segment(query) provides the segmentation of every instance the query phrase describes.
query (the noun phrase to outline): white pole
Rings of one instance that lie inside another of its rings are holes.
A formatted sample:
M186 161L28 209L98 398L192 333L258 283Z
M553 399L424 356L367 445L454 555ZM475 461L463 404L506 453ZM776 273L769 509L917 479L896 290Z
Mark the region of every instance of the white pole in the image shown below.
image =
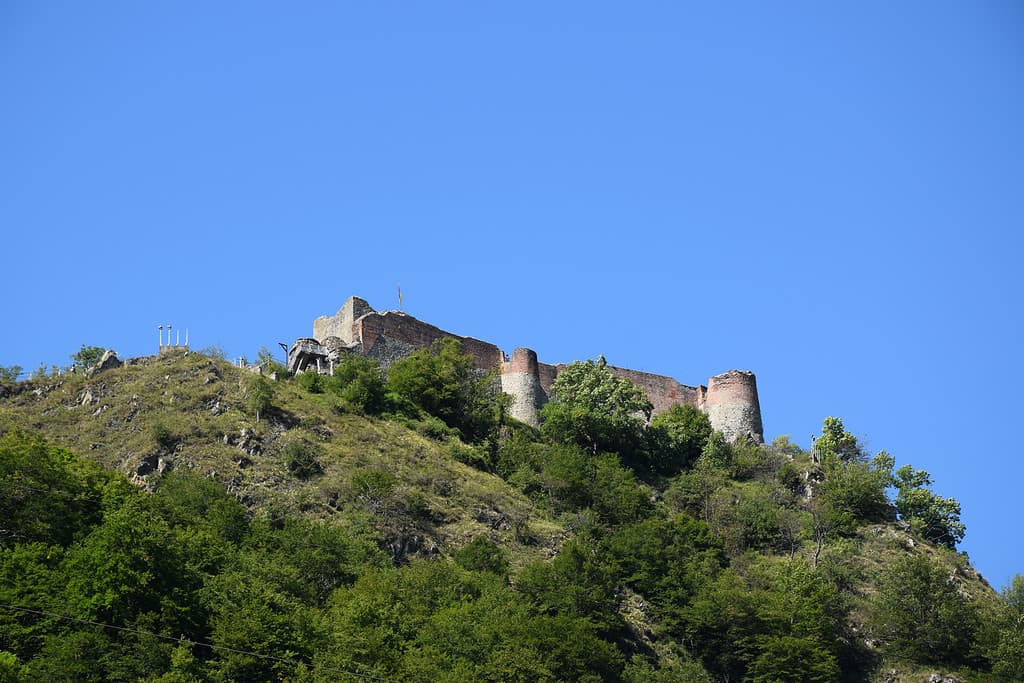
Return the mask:
M185 345L188 346L189 342L188 328L186 328L186 336Z
M176 334L176 346L180 346L180 329L179 329Z
M162 338L163 325L159 325L158 327L159 347L163 347L163 336Z

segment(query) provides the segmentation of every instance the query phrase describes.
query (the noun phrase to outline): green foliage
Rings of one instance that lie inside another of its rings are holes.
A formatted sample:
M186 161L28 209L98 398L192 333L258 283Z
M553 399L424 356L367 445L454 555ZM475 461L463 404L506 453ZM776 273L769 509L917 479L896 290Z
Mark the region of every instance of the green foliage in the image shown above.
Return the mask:
M198 526L224 540L234 544L240 543L250 530L246 509L218 483L191 470L168 471L157 483L153 497L153 504L161 516L173 527L184 528Z
M856 460L862 458L863 451L856 437L845 430L842 419L834 417L825 417L821 436L815 441L813 449L819 461L826 462L833 458L842 461Z
M162 421L154 421L149 428L154 442L157 447L166 452L172 452L179 441L173 433Z
M18 381L18 378L21 374L23 369L22 366L16 365L9 366L0 366L0 381L14 382Z
M10 652L0 651L0 683L19 683L23 680L22 673L22 668L17 656Z
M705 584L725 566L725 559L719 542L715 539L706 525L686 515L677 515L671 518L650 518L622 527L609 537L605 544L610 555L609 562L619 581L642 595L656 607L661 624L669 633L679 637L682 633L682 611Z
M457 552L454 558L457 564L467 570L474 571L490 572L503 577L508 571L509 567L507 555L495 542L485 536L477 536L472 541Z
M248 390L248 407L254 414L257 422L259 422L260 414L265 412L271 408L275 393L273 384L268 380L261 376L257 376L251 383Z
M443 421L449 426L459 430L464 439L471 442L478 442L493 436L499 423L503 404L499 399L500 392L493 376L479 373L475 368L472 357L462 352L461 342L455 338L447 337L434 342L430 347L420 349L394 363L388 371L388 387L398 398Z
M683 610L686 634L708 671L727 680L788 681L838 681L839 675L834 615L837 605L837 597L832 586L802 561L793 560L756 568L752 582L747 582L730 570L724 571Z
M891 508L886 491L893 483L892 471L893 459L883 450L869 463L857 459L843 460L832 458L825 462L825 479L817 493L824 498L832 509L849 515L851 519L863 522L876 522L885 520Z
M324 392L324 386L325 382L323 377L313 368L299 374L297 382L300 387L309 393L314 394L320 394Z
M1020 680L1024 581L1015 581L1001 603L969 571L943 570L946 583L875 590L878 570L906 552L899 533L852 533L863 520L883 521L884 490L892 459L831 456L818 466L788 440L766 447L707 433L705 416L682 407L598 446L517 425L499 425L500 401L488 404L494 430L476 443L393 388L387 396L377 364L354 355L351 367L321 381L326 397L310 396L297 381L271 385L275 420L253 431L239 414L257 377L197 354L153 359L103 379L103 416L67 403L94 382L67 376L44 393L8 392L0 406L0 536L0 602L277 657L270 660L42 616L0 609L0 671L31 680L143 680L163 683L232 680L331 680L335 673L294 664L294 659L395 680L496 681L838 680L867 680L876 661L857 644L881 638L886 666L908 656L978 669L985 657L995 680ZM174 449L173 471L147 475L149 492L9 426L44 423L59 439L112 466L121 466L127 454ZM927 634L929 644L958 633L944 655L915 655L914 632L882 615L914 610L912 602L886 606L895 596L940 604L917 621L940 623ZM910 489L923 489L931 479L912 470L904 477ZM954 555L925 546L923 552L952 562ZM299 476L317 476L307 483L283 474L286 464ZM497 471L507 482L458 463Z
M1010 585L1004 588L1002 595L1005 602L996 620L996 640L990 656L992 661L992 671L1002 681L1017 681L1024 680L1024 575L1015 575L1012 579Z
M358 354L347 354L335 368L330 389L338 394L347 404L366 414L374 415L379 414L386 408L386 384L378 361Z
M895 485L897 489L895 504L901 518L910 522L912 529L931 542L952 549L963 539L966 529L960 518L960 503L954 499L941 497L927 488L932 482L930 475L925 470L915 470L909 465L904 465L895 472Z
M616 632L624 626L622 618L617 611L616 582L612 565L593 539L578 535L563 546L558 555L551 563L533 562L524 567L516 577L516 587L538 614L559 615L583 619L600 633L609 634Z
M599 637L587 619L560 613L540 613L517 593L508 591L499 578L486 574L467 574L449 563L414 563L404 568L368 572L350 588L335 592L324 620L331 633L330 643L318 650L318 663L360 673L402 680L440 680L469 683L476 681L586 681L617 680L624 664L615 647Z
M767 481L771 480L782 465L783 458L771 448L767 448L747 437L738 437L730 446L730 471L733 477L740 480L744 480L757 478Z
M667 411L654 417L648 430L648 438L651 444L653 466L662 473L671 474L689 467L699 457L713 430L706 414L700 411L694 406L687 404L674 406Z
M283 455L285 464L289 472L300 479L307 479L323 472L323 467L319 460L320 449L315 445L302 440L295 440L290 442L285 446Z
M731 466L733 453L732 448L721 432L713 432L706 441L700 457L709 465L718 468L727 468Z
M105 351L104 347L92 346L87 346L83 344L78 352L70 356L73 363L74 371L79 374L83 373L87 369L99 363ZM42 372L45 374L45 367Z
M285 365L274 358L273 354L268 347L264 346L259 349L257 357L257 364L262 368L262 372L266 374L275 374L279 378L288 377L290 373Z
M718 508L716 501L718 494L725 486L728 480L726 468L716 462L718 458L710 457L706 446L705 451L697 460L693 469L680 475L666 493L666 500L677 509L686 511L710 525L718 516ZM715 436L721 434L716 432L708 442L716 441Z
M211 345L198 350L198 353L214 359L223 361L226 360L226 352L222 346L216 345Z
M618 453L627 457L638 451L642 445L645 426L652 407L643 390L629 381L612 373L603 356L596 361L574 362L560 372L552 387L553 397L541 410L541 431L544 436L554 441L579 445L594 454L602 451Z
M979 616L976 608L961 591L956 576L945 567L925 555L918 554L897 559L886 571L881 578L874 608L874 621L878 633L885 643L885 651L902 658L928 664L958 665L967 662L979 624Z
M47 444L42 438L28 435L17 429L0 436L0 547L9 547L14 544L38 541L67 546L84 535L90 526L101 519L103 512L103 497L106 492L114 500L130 488L94 464L80 460L67 450Z
M631 471L622 465L618 456L609 452L594 457L576 445L554 444L549 445L535 444L524 445L520 442L515 447L514 454L505 449L500 456L502 469L513 470L508 480L541 505L558 512L569 512L590 509L595 511L605 523L612 525L631 522L644 516L651 509L650 494Z

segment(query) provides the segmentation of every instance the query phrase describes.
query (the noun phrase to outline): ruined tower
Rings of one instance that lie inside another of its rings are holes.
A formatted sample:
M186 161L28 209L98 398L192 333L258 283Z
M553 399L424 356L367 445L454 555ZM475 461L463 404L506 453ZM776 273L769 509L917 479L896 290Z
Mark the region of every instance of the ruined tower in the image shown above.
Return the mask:
M763 443L763 430L755 374L749 371L730 370L725 373L711 377L708 382L706 393L702 392L703 396L698 396L698 407L707 414L713 428L723 434L729 442L741 436L749 436L759 443Z
M532 350L525 348L515 348L510 361L501 363L501 390L513 397L513 402L509 410L511 416L535 427L539 426L539 411L547 398L541 386L539 374L539 365L536 353Z
M364 299L353 296L347 299L335 315L317 317L313 324L313 338L298 338L289 351L288 368L294 372L306 371L331 372L345 353L356 353L377 359L385 369L399 359L442 338L453 337L460 341L464 352L471 356L477 369L483 372L499 371L502 391L513 398L510 415L533 426L539 425L539 411L551 396L553 385L564 364L553 365L539 362L535 352L526 348L516 348L509 359L495 344L469 337L456 335L424 322L402 311L375 311ZM642 388L652 403L655 415L682 404L694 405L707 414L713 428L723 433L730 442L745 435L763 443L763 430L755 376L752 372L733 370L710 378L707 387L685 385L670 377L631 369L608 366L610 371Z
M313 324L314 338L322 342L329 337L338 337L346 345L350 346L360 341L355 325L356 320L362 316L375 311L366 301L360 297L350 296L334 316L321 316L315 319Z

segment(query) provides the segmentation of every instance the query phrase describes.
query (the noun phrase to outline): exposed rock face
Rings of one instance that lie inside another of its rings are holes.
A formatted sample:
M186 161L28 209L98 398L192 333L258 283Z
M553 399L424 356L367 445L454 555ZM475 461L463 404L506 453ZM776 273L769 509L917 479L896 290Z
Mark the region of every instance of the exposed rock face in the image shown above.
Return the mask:
M115 351L107 349L97 364L89 368L88 375L93 375L100 372L111 369L121 367L122 363L119 359Z
M470 355L479 369L485 371L497 370L500 374L502 390L514 398L509 414L536 427L539 420L539 410L549 399L553 382L564 365L551 365L538 362L536 352L523 348L516 348L510 359L494 344L469 337L455 335L399 311L376 312L364 299L351 296L334 316L321 316L313 322L313 337L297 339L288 353L288 367L293 372L311 371L331 372L343 353L352 352L375 358L386 368L399 359L442 338L451 337L461 340L464 352ZM707 386L693 387L682 384L670 377L609 366L609 370L643 388L654 406L654 415L663 412L675 405L690 404L707 413L713 427L731 440L745 436L763 443L763 430L755 377L752 372L733 370L711 378Z

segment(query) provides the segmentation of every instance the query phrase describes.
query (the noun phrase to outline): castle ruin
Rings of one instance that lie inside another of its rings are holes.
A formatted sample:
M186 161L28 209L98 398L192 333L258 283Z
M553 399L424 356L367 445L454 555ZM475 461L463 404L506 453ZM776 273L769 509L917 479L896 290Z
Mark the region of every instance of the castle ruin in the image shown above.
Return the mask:
M541 407L550 399L554 380L566 364L553 365L539 362L535 352L527 348L515 348L510 357L492 343L447 332L400 311L376 311L362 298L351 296L334 316L320 316L313 322L313 337L297 339L288 352L288 369L293 372L316 371L329 374L345 353L356 353L377 359L385 369L399 359L444 337L453 337L461 341L464 352L470 355L479 370L498 372L502 391L513 397L510 415L522 421L537 427ZM751 371L732 370L710 378L707 384L695 387L682 384L673 378L609 365L609 370L643 388L652 404L655 415L681 404L693 405L707 414L713 428L730 440L748 435L759 443L763 442L763 430L755 376Z

